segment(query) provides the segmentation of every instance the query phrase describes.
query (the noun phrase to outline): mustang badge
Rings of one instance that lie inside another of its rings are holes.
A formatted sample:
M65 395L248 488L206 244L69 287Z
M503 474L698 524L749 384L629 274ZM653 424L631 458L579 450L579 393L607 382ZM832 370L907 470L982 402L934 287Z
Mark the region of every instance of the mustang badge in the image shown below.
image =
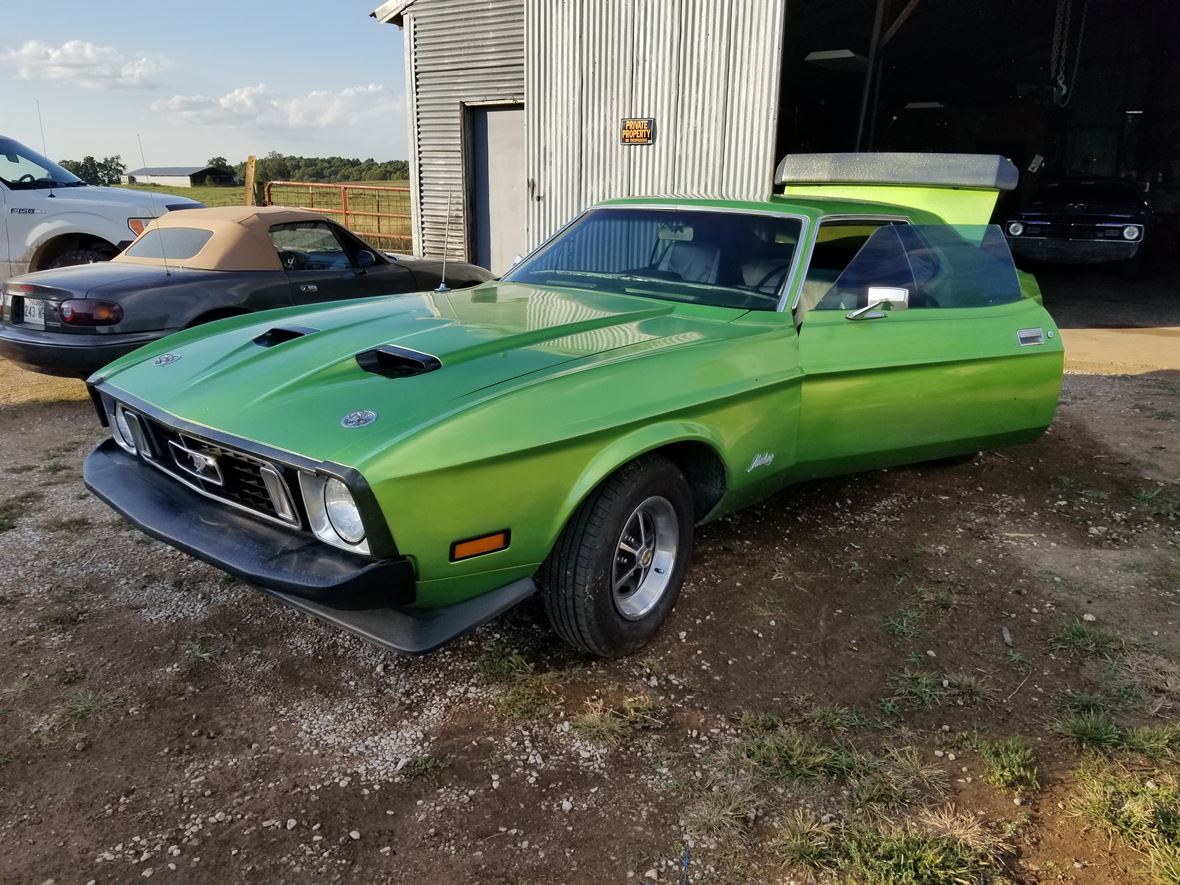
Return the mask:
M355 410L344 416L341 420L341 426L348 428L356 428L365 426L374 422L377 418L377 413L370 410Z

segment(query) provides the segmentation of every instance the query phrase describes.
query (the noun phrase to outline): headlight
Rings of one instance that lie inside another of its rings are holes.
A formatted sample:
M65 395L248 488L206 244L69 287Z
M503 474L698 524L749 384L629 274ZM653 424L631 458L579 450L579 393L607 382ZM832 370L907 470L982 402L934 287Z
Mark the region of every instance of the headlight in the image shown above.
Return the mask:
M1019 236L1024 232L1024 226L1021 222L1015 221L1008 224L1007 231L1009 235L1014 237Z
M358 507L348 487L339 479L311 473L299 472L299 484L312 533L321 541L346 550L367 554L369 550L363 521Z
M344 541L355 545L364 539L365 533L360 513L347 487L339 479L331 478L326 481L323 490L324 505L330 525Z
M119 445L131 454L137 454L136 438L133 434L129 417L122 405L116 405L114 411L113 436Z
M1138 226L1130 225L1123 228L1122 235L1125 240L1132 241L1137 240L1141 234L1141 230Z

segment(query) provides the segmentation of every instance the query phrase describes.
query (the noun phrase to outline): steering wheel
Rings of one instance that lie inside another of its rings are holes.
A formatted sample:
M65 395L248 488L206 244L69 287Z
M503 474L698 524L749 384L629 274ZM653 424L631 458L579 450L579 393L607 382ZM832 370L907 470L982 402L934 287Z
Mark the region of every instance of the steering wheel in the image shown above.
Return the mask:
M278 254L282 265L287 270L292 270L301 269L307 265L308 257L305 253L298 252L293 250L280 250Z
M762 294L772 294L774 293L761 293L761 291L768 283L776 277L785 277L786 273L790 270L791 265L788 263L772 270L763 277L753 288ZM777 291L777 283L775 288Z
M35 183L37 179L31 174L27 173L20 176L17 180L18 183Z

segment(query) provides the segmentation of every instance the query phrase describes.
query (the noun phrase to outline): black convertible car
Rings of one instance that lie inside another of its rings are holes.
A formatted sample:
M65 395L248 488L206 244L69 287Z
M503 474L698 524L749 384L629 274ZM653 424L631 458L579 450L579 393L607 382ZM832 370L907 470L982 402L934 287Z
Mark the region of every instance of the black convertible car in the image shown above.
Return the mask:
M1131 276L1139 271L1142 246L1147 234L1151 215L1150 204L1134 181L1114 178L1067 178L1050 181L1041 189L1027 207L1005 223L1005 233L1014 256L1055 263L1076 264L1122 262L1124 271Z
M153 221L134 243L112 261L43 271L12 278L4 284L0 307L0 355L32 370L48 374L85 377L112 360L158 338L204 322L254 311L301 304L435 289L442 281L442 263L434 260L392 257L373 249L355 235L316 212L275 207L228 207L172 213ZM493 277L487 270L467 263L447 262L445 270L449 288L474 286Z

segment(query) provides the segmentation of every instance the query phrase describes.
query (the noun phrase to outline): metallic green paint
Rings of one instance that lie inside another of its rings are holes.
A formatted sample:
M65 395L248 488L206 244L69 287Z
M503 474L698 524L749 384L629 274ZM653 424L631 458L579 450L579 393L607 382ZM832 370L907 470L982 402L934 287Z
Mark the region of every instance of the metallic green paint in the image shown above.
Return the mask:
M689 442L724 466L725 492L705 517L711 518L751 503L801 479L957 454L1032 439L1052 421L1064 357L1054 323L1035 299L982 308L896 311L871 322L849 322L841 311L811 311L797 330L790 312L746 311L579 290L492 282L464 291L392 296L236 317L171 336L110 364L97 375L116 396L122 390L181 419L317 461L333 461L358 470L370 484L400 552L412 558L417 572L417 606L453 604L530 575L541 565L569 516L590 491L623 464L647 451ZM799 248L803 255L823 216L889 213L928 221L923 211L871 204L779 197L766 202L629 200L617 203L689 204L741 211L784 212L808 219ZM392 379L361 370L355 354L390 342L435 355L443 368L415 377ZM459 562L448 559L453 541L510 529L510 548ZM295 325L318 331L265 349L252 340L272 328ZM343 428L341 417L358 408L378 413L374 424ZM1017 329L1044 328L1045 344L1021 348ZM169 352L180 358L157 366L154 358Z

